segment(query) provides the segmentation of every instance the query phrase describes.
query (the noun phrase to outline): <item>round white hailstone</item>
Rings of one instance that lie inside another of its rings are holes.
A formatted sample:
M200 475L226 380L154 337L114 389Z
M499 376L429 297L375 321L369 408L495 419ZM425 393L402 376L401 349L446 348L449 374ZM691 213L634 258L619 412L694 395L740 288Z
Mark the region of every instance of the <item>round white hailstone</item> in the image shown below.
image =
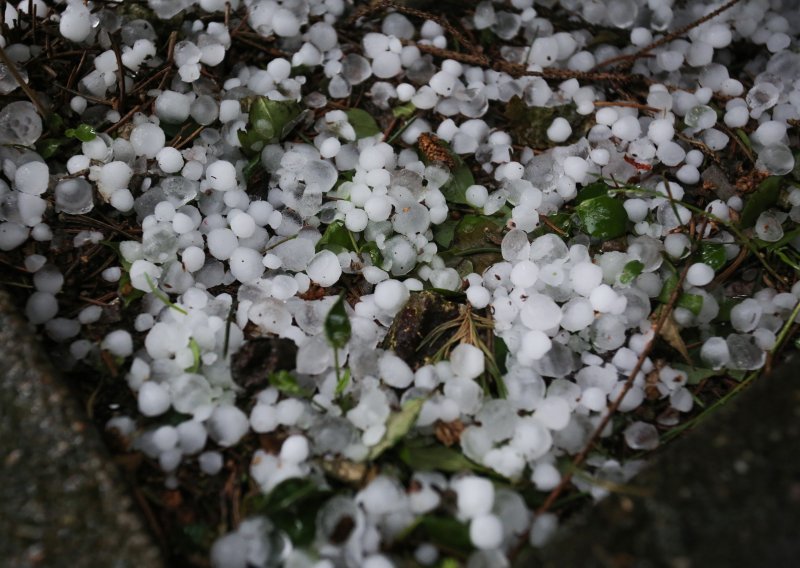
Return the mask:
M576 264L570 271L570 279L574 291L583 296L589 296L595 288L602 283L603 274L602 267L587 261Z
M470 519L486 515L490 513L494 504L494 485L487 479L473 475L469 475L454 481L453 488L456 492L457 496L457 504L459 516L466 519Z
M560 430L566 427L569 422L571 414L570 404L564 398L557 396L548 396L538 405L533 415L533 417L552 430Z
M30 295L26 303L25 313L27 318L32 324L37 325L45 323L55 317L58 312L58 302L53 294L45 292L37 291Z
M392 212L392 204L386 195L371 195L364 204L364 209L368 216L370 221L378 222L387 220Z
M394 77L402 71L402 65L400 57L398 54L387 51L377 55L372 62L372 72L377 78L386 79Z
M156 154L156 158L159 168L165 173L178 173L183 167L184 161L180 151L172 147L164 147Z
M537 281L539 273L539 269L537 265L531 261L527 260L523 260L516 263L511 272L510 278L513 285L520 288L527 288L531 286Z
M80 2L71 2L61 15L59 26L59 30L62 36L74 42L81 42L88 38L92 29L91 15L87 7Z
M769 51L773 53L777 53L787 49L791 45L792 41L791 37L785 33L780 32L778 33L771 34L767 40L766 45Z
M682 165L676 173L676 178L681 182L685 184L692 185L697 183L700 179L700 173L698 169L694 166L687 164Z
M160 384L149 381L143 384L138 393L137 399L139 411L144 415L150 417L161 415L169 409L171 401L168 390Z
M359 156L359 166L367 171L376 169L383 168L385 164L385 157L383 152L376 146L372 146L363 149Z
M260 278L264 271L264 267L262 263L263 255L256 250L246 247L237 247L232 253L229 260L231 273L240 283L251 283Z
M532 360L539 360L549 351L552 345L552 340L542 331L536 330L526 332L522 339L522 348L524 355Z
M534 466L531 480L539 491L549 491L556 487L561 480L561 475L556 467L550 463L542 462Z
M172 217L171 223L176 234L181 235L194 230L195 226L194 222L190 216L184 213L178 212Z
M301 463L307 460L310 452L308 440L305 436L299 435L291 435L282 444L280 452L280 459L284 462L295 464Z
M274 12L272 19L272 27L276 35L283 37L292 37L297 35L300 30L301 23L295 15L289 9L281 8Z
M763 313L763 309L761 305L756 299L748 298L743 301L732 308L730 315L731 323L736 330L742 332L749 332L755 329Z
M485 360L483 352L477 347L466 343L462 343L454 348L451 352L450 357L451 368L455 376L471 379L475 379L485 372Z
M342 273L342 269L337 256L332 252L328 250L323 250L316 254L310 261L306 270L308 277L320 286L325 287L331 286L338 281Z
M188 272L193 273L201 269L205 263L205 253L202 248L195 246L189 246L181 254L181 258L183 266Z
M333 158L338 154L341 148L341 142L335 137L329 137L322 142L319 149L321 157L326 159Z
M472 185L467 188L466 193L466 199L468 203L474 207L481 208L485 205L488 199L488 192L487 188L481 185Z
M166 90L157 96L154 106L155 113L161 121L174 124L182 124L189 116L191 100L187 95L170 90Z
M126 187L121 189L118 189L113 192L109 200L109 204L117 210L124 213L130 211L134 205L134 199L132 193Z
M345 217L345 227L350 231L356 233L363 231L367 227L369 220L368 215L364 209L359 208L355 208L349 211L348 211Z
M704 286L708 284L713 280L715 273L713 268L707 264L703 263L694 263L689 267L686 278L687 283L692 286Z
M231 229L225 228L219 228L211 231L207 236L207 242L209 253L219 260L228 260L238 245L238 239Z
M680 258L689 247L691 243L689 239L685 234L679 233L674 233L667 235L664 240L664 247L667 254L674 258Z
M473 307L480 309L485 308L491 301L492 297L490 292L482 286L469 286L466 292L467 299Z
M416 88L412 85L408 83L402 83L397 85L396 89L398 100L401 102L408 102L413 97L416 92Z
M764 146L769 146L783 141L786 134L787 125L781 122L773 120L771 120L761 123L752 136L753 140Z
M439 71L430 78L429 85L438 95L445 96L449 96L452 94L456 84L457 78L452 74L445 71Z
M657 158L666 165L671 167L676 166L684 160L686 153L684 149L678 144L669 140L659 145L656 154Z
M374 300L376 305L382 310L390 314L395 314L405 305L410 296L410 292L403 283L398 280L390 279L392 280L385 280L377 284L374 294Z
M607 407L607 401L606 394L600 387L590 387L583 391L580 401L581 405L592 411L600 411Z
M605 284L601 284L593 289L590 294L589 298L592 308L596 311L603 313L615 314L617 315L623 313L627 303L626 297L618 294L613 288Z
M148 122L136 126L131 132L129 139L137 156L143 156L147 158L155 158L159 151L165 146L166 138L164 131L157 125Z
M211 188L220 191L228 191L237 188L236 170L233 164L225 160L219 160L209 165L206 170L206 177Z
M252 409L249 418L252 429L258 433L265 433L274 431L278 425L277 414L273 405L257 403Z
M641 126L638 119L634 116L630 115L626 115L619 118L612 126L612 134L618 138L625 141L631 141L637 139L641 134Z
M153 432L152 441L160 453L174 448L178 442L178 433L175 427L167 425L158 428Z
M574 180L578 183L582 183L585 179L588 169L588 163L583 158L576 156L569 156L564 159L563 166L565 174Z
M728 127L735 128L742 127L746 125L750 118L749 109L744 105L740 106L737 106L727 109L725 114L723 120Z
M559 325L563 316L561 308L548 296L541 294L532 294L524 304L520 312L520 317L522 322L528 329L545 331L553 328Z
M132 169L125 162L119 161L113 161L102 166L98 182L98 188L107 199L115 190L127 188L133 173Z
M607 149L603 148L596 148L590 151L589 158L596 164L602 166L607 165L610 160L610 153Z
M187 420L176 427L178 438L178 444L181 451L187 455L191 455L200 452L206 444L207 436L207 432L205 426L200 422L196 420Z
M631 199L627 199L623 204L630 220L636 223L644 221L649 210L648 202L642 199L636 198Z
M556 117L547 130L548 139L554 142L558 143L566 141L570 136L572 132L572 129L568 121L562 117Z
M394 568L395 564L391 561L385 556L380 554L374 554L364 558L362 568Z
M230 228L237 237L246 239L254 234L256 227L254 219L246 213L239 213L229 222Z
M198 464L202 472L208 475L215 475L223 468L223 457L221 453L214 451L210 451L208 452L204 452L198 456Z
M215 442L224 447L228 447L237 443L247 432L249 428L249 423L246 415L237 407L230 405L216 407L209 418L206 424L209 435Z
M379 361L379 374L384 383L392 387L402 389L406 388L411 385L414 379L414 373L408 365L399 357L390 352L384 352Z
M470 524L470 539L475 547L482 550L498 548L502 542L503 536L503 527L499 518L491 513L480 517L475 517Z
M130 333L124 330L115 330L106 335L101 343L101 347L109 352L113 355L119 357L129 357L133 352L133 342Z
M20 192L32 195L40 195L46 191L49 183L49 168L44 162L32 161L21 165L17 169L14 175L14 188Z
M666 119L656 119L651 122L648 128L648 137L654 144L658 145L672 140L674 136L675 132L672 122Z

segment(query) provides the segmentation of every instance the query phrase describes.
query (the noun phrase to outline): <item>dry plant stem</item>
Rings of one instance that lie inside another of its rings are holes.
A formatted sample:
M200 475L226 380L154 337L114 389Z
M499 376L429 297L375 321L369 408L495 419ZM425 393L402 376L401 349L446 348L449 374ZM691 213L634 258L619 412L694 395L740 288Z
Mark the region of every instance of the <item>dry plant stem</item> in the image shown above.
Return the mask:
M663 109L661 109L633 101L594 101L594 107L622 107L635 108L646 111L656 113L661 113Z
M682 36L691 30L703 24L719 15L732 7L740 1L738 0L732 0L705 16L694 21L679 29L672 32L632 54L617 56L598 63L594 68L596 70L616 63L623 62L625 67L631 66L636 60L645 56L655 49L676 39Z
M7 68L18 84L43 118L47 117L49 114L44 107L34 92L25 81L17 68L15 63L11 61L4 49L0 46L0 60Z

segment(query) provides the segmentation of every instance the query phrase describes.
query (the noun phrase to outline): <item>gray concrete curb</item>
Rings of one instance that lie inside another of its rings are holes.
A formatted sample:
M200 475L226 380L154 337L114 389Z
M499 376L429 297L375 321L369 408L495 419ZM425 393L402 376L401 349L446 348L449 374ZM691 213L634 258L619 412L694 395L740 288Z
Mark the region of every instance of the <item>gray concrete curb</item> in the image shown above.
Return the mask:
M0 466L2 473L0 485L0 564L9 567L134 567L144 568L164 566L160 553L134 508L118 472L110 460L98 432L88 420L44 353L32 329L21 316L7 293L0 288Z

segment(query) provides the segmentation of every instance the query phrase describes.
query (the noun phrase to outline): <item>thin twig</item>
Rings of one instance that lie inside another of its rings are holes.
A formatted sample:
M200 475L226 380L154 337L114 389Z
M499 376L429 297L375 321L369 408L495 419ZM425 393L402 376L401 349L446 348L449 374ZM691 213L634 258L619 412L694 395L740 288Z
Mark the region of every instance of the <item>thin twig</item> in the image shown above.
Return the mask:
M49 114L35 93L23 78L16 65L8 56L4 49L0 46L0 60L7 68L18 84L43 118L47 117Z

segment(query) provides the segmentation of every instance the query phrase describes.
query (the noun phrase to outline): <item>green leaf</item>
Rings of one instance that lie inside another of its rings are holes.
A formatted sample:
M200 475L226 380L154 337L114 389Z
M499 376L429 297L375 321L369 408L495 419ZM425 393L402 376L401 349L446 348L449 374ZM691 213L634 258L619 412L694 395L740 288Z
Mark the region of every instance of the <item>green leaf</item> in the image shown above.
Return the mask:
M439 471L449 473L453 473L465 471L471 471L484 473L489 470L481 465L471 461L459 450L439 445L419 446L406 443L399 452L399 457L404 463L415 470L424 471Z
M316 251L329 250L336 253L346 251L354 251L352 239L350 233L341 220L337 220L329 224L322 236L316 245Z
M632 260L625 265L619 277L620 284L629 284L642 273L644 267L643 263L637 260Z
M575 205L577 205L589 199L602 196L607 196L610 188L604 181L598 181L584 187L579 191L574 201Z
M500 336L495 336L494 341L494 357L499 372L504 375L507 371L506 360L510 351L505 341Z
M41 139L36 143L37 152L45 159L51 158L58 151L65 139L47 138Z
M407 401L399 411L392 413L389 417L386 423L386 432L383 438L377 445L373 446L368 456L368 460L375 460L388 449L392 447L408 433L416 421L418 416L425 401L424 397Z
M688 378L688 385L694 385L698 384L704 379L716 376L723 376L728 372L724 370L716 370L693 366L682 363L671 363L671 366L676 369L686 373Z
M94 140L96 137L96 133L95 128L87 124L83 123L73 129L68 129L64 132L66 136L75 138L82 142L88 142Z
M349 368L346 368L337 382L335 392L335 396L338 397L343 394L350 382L351 375Z
M195 338L191 337L189 342L189 346L193 355L193 365L192 366L184 370L188 373L198 373L201 363L201 354L200 347Z
M340 296L328 313L324 323L324 327L326 338L330 345L336 349L341 349L345 347L351 336L351 325L344 306L344 297Z
M726 264L727 258L724 245L720 243L712 243L704 242L700 248L700 257L702 262L709 265L716 271Z
M582 201L576 208L577 214L587 233L595 238L610 239L622 236L626 232L628 218L627 213L621 201L605 194Z
M382 254L376 243L374 241L370 241L361 247L361 252L364 253L365 252L369 255L373 265L378 267L382 266L384 259Z
M456 227L460 220L452 219L447 219L441 224L434 226L433 233L435 243L441 247L441 249L447 249L452 243L454 236Z
M448 202L457 204L470 205L466 198L466 192L469 187L475 184L475 180L469 167L463 161L459 160L449 180L441 189L442 193Z
M754 226L760 214L775 204L778 200L780 194L780 190L783 178L776 176L772 176L767 178L759 184L758 188L749 196L743 208L740 219L740 227L747 228Z
M274 524L288 535L294 544L301 546L306 546L311 543L314 537L316 528L316 513L322 505L331 495L331 491L317 486L315 481L307 478L290 478L277 485L269 495L258 494L245 499L244 508L246 515L267 515Z
M128 306L145 295L146 293L132 286L130 276L128 271L123 271L118 282L118 295L122 301L124 308L130 307Z
M468 526L452 517L443 517L431 515L424 515L418 522L413 533L420 535L424 535L425 540L434 544L465 555L474 549L469 535L469 530Z
M277 101L261 96L254 99L250 104L247 127L245 131L239 131L238 136L244 152L249 155L259 152L267 144L277 142L288 134L301 117L301 108L299 104L293 101Z
M690 310L694 315L698 315L702 309L703 303L703 297L699 295L682 293L675 304L678 306ZM664 304L668 303L673 291L677 285L678 277L673 274L664 283L661 291L658 297L659 301Z
M296 377L286 370L281 370L269 374L268 380L271 385L281 392L291 396L306 398L310 398L313 393L308 389L301 387L297 382Z
M395 107L392 112L394 117L399 118L408 118L412 116L416 110L415 105L410 101L402 105Z
M372 115L362 109L356 108L346 111L349 123L353 126L357 139L373 136L381 132L381 131Z

